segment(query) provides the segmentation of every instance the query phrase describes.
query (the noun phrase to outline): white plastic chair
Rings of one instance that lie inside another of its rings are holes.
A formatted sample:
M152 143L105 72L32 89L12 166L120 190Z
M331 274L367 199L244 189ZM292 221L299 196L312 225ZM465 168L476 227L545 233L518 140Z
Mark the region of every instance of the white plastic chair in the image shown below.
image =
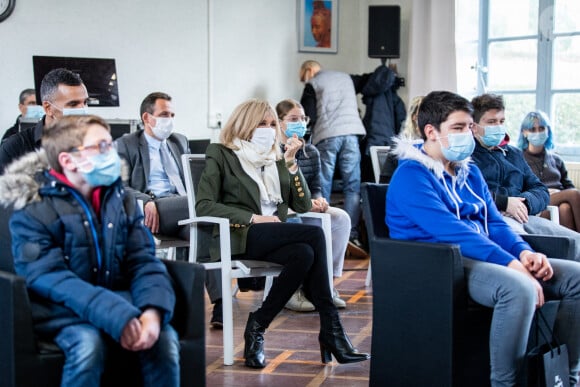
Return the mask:
M266 276L266 285L264 291L264 300L272 285L273 277L279 275L283 266L274 263L249 260L232 260L231 256L230 231L229 219L209 216L198 217L195 212L196 190L203 170L205 166L205 154L183 154L182 160L185 177L189 211L189 219L180 221L179 225L190 225L190 241L189 262L196 262L198 257L198 226L211 224L218 225L220 238L220 262L201 262L207 270L221 270L223 322L224 365L233 365L234 346L233 329L233 293L232 280L236 278L259 277ZM330 222L330 214L306 213L298 216L320 218L325 235L327 250L327 260L329 275L329 285L331 290L333 285Z

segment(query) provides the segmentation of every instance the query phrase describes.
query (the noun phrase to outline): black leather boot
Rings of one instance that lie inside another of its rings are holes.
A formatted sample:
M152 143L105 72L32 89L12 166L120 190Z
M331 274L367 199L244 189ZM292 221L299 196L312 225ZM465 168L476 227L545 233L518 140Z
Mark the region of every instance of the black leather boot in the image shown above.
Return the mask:
M244 354L245 360L245 365L252 368L264 368L266 364L264 350L264 336L265 330L255 319L253 313L250 313L246 326L244 334L245 344Z
M321 330L319 335L319 339L321 354L321 359L324 364L332 361L331 354L334 356L339 363L354 363L370 359L370 355L366 353L360 353L353 347L341 324L339 317L336 315L323 322L321 325Z

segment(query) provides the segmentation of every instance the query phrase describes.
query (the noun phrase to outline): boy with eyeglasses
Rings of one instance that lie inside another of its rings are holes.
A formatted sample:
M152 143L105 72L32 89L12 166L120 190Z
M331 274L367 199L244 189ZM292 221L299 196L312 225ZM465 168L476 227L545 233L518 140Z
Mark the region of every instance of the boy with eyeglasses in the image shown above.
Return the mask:
M5 205L13 205L15 210L10 221L16 273L25 278L30 293L36 334L42 339L54 341L66 355L61 384L68 386L99 386L108 350L117 347L137 353L141 365L144 384L154 386L179 386L179 347L177 334L168 323L172 317L175 297L165 266L155 257L152 236L143 224L143 217L133 195L127 195L120 179L121 161L113 146L109 125L97 116L67 116L43 131L42 151L30 153L7 167L5 174L0 179L0 201Z

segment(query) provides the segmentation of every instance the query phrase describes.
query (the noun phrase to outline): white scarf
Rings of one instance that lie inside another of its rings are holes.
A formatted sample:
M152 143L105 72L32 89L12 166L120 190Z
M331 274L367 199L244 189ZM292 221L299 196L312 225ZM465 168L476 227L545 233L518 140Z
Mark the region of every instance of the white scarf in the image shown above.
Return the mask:
M234 138L233 143L238 149L234 151L239 160L244 171L247 174L257 183L260 193L260 199L262 203L273 203L277 205L283 201L281 196L280 181L276 161L276 151L272 149L266 152L261 152L259 147L250 142ZM261 169L261 173L257 172Z

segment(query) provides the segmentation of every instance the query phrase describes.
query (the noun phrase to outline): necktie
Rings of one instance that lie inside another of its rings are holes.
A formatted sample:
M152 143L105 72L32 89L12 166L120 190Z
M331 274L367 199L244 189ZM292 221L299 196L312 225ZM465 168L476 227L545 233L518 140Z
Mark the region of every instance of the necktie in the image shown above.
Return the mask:
M160 154L162 163L166 173L169 179L171 184L175 186L176 190L179 195L186 195L186 191L180 176L175 160L172 156L166 143L162 143L160 147Z

